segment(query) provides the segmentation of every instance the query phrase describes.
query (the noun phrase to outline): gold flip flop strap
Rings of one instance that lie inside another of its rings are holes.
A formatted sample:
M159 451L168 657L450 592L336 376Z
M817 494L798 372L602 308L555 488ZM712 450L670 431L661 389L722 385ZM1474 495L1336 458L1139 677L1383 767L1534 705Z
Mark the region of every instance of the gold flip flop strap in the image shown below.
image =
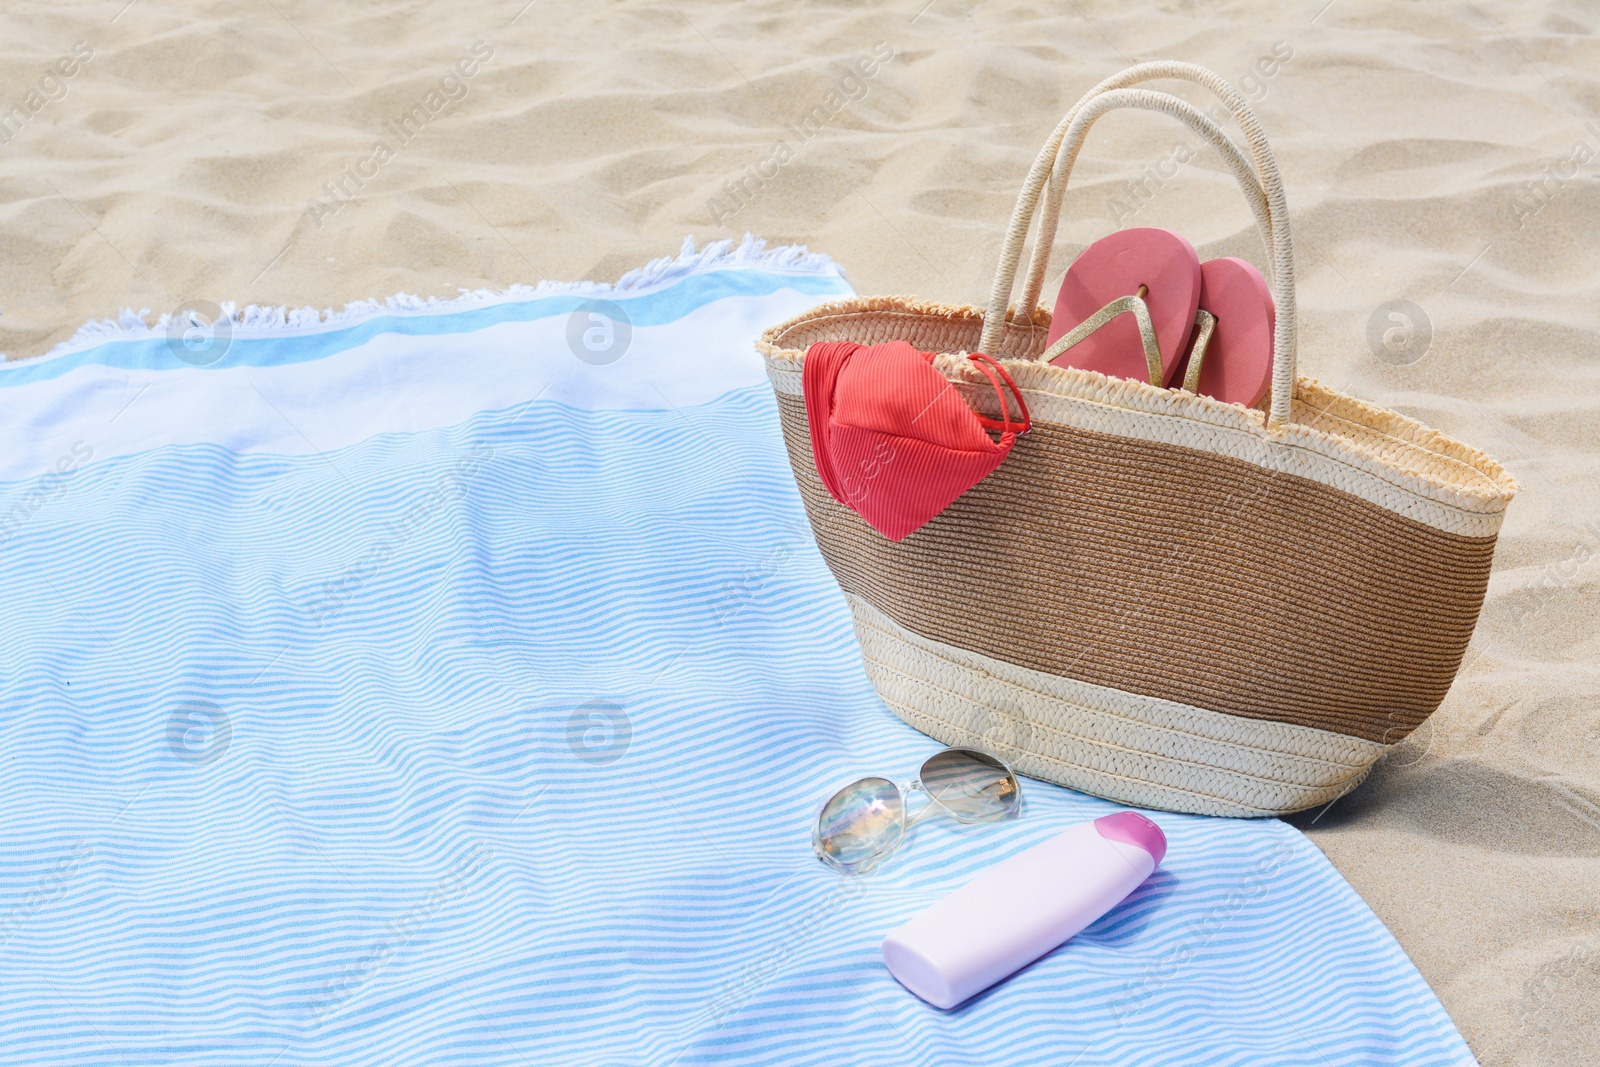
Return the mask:
M1160 387L1164 385L1164 371L1156 336L1146 302L1137 295L1128 295L1113 300L1055 342L1037 360L1047 363L1091 335L1119 315L1131 312L1136 319L1145 355L1150 384Z
M1186 392L1197 393L1203 360L1217 321L1216 317L1204 309L1198 309L1195 324L1198 329L1182 387Z

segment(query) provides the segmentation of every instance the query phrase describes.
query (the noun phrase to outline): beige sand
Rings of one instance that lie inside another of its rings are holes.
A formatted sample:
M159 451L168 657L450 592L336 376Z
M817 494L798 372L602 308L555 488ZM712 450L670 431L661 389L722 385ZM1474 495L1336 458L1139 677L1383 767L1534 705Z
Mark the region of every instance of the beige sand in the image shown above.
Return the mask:
M549 278L608 278L676 247L685 233L804 242L845 264L859 290L981 301L1017 184L1041 139L1083 88L1133 59L1187 58L1246 83L1277 146L1300 246L1304 370L1339 387L1415 415L1498 455L1526 487L1509 516L1486 609L1461 679L1437 717L1367 786L1320 817L1298 819L1395 932L1486 1064L1600 1063L1600 646L1594 621L1600 614L1600 388L1600 185L1600 13L1577 3L1387 5L1319 0L1198 15L1178 4L1037 4L912 0L883 13L772 3L398 3L385 15L364 4L279 0L52 4L27 0L0 16L0 101L25 107L0 152L0 350L31 356L126 305L158 312L195 300L327 305L404 290L428 295ZM1110 119L1092 137L1057 248L1058 264L1118 223L1180 227L1205 254L1260 255L1248 212L1213 158L1187 156L1190 137L1161 117ZM1369 320L1386 300L1411 301L1431 325L1378 315L1379 360L1369 344ZM421 102L431 117L405 144L388 124ZM740 202L723 188L747 171L770 175ZM798 126L820 104L825 120L808 140ZM343 180L349 203L328 200L323 183ZM1142 203L1127 183L1149 174Z

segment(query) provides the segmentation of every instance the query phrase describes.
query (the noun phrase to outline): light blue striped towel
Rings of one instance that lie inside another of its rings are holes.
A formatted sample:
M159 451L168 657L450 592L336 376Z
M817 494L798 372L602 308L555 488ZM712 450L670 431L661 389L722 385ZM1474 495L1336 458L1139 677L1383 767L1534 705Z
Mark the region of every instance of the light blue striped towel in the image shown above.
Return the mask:
M1057 953L952 1013L929 1008L896 985L878 956L886 932L987 865L1113 805L1030 781L1022 820L974 828L930 820L878 875L843 880L810 855L810 817L828 789L862 770L907 776L937 745L892 717L865 680L843 600L811 541L752 339L761 328L851 290L825 258L747 243L655 263L611 289L548 286L437 303L404 298L329 317L254 308L236 314L231 340L198 352L131 317L91 327L51 358L0 365L0 693L0 1063L149 1065L1082 1064L1452 1065L1472 1060L1439 1003L1386 930L1312 845L1288 825L1154 814L1172 842L1166 865L1128 901ZM585 300L613 300L632 331L590 316Z

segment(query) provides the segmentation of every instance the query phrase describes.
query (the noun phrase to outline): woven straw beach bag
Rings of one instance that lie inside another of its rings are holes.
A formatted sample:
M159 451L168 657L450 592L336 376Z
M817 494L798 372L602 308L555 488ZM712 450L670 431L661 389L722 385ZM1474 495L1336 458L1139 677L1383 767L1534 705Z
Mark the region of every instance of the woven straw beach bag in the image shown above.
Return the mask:
M816 538L851 607L868 674L887 705L909 724L947 744L982 746L1008 757L1019 772L1131 805L1213 815L1271 816L1325 804L1356 787L1379 758L1437 709L1458 671L1485 593L1497 533L1516 484L1490 457L1411 420L1295 376L1296 308L1289 216L1275 160L1246 98L1215 74L1187 63L1141 63L1096 85L1060 123L1034 163L1011 218L987 311L896 297L859 298L825 305L767 331L759 343L777 399L790 460ZM1153 109L1181 120L1213 146L1236 175L1266 237L1277 313L1270 412L1041 362L1051 311L1038 304L1067 178L1091 124L1116 108ZM806 348L817 342L896 340L937 353L934 365L979 413L1000 417L993 387L965 355L986 352L1010 373L1032 413L1032 428L994 472L901 542L890 541L829 495L814 466L802 382ZM1193 80L1221 97L1247 139L1249 159L1208 116L1174 95L1132 86L1165 77ZM1025 240L1040 199L1044 203L1021 303L1007 309Z

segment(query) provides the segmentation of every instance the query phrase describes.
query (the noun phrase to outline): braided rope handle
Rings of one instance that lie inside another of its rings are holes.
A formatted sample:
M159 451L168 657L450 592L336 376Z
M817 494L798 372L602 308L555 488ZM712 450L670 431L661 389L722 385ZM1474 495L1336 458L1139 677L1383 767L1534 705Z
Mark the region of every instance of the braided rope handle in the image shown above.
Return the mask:
M1168 113L1186 124L1219 151L1240 184L1262 230L1269 251L1276 316L1271 422L1288 422L1295 376L1296 315L1292 242L1286 201L1276 163L1259 122L1242 94L1217 75L1194 64L1164 61L1136 65L1107 79L1089 91L1065 116L1036 158L1014 208L998 264L980 343L980 350L994 352L1003 334L1006 312L1027 232L1048 180L1048 189L1021 307L1030 316L1043 284L1068 177L1091 125L1106 112L1124 107ZM1231 110L1254 156L1254 168L1217 124L1183 100L1167 92L1126 88L1155 78L1180 78L1194 81L1213 91Z

